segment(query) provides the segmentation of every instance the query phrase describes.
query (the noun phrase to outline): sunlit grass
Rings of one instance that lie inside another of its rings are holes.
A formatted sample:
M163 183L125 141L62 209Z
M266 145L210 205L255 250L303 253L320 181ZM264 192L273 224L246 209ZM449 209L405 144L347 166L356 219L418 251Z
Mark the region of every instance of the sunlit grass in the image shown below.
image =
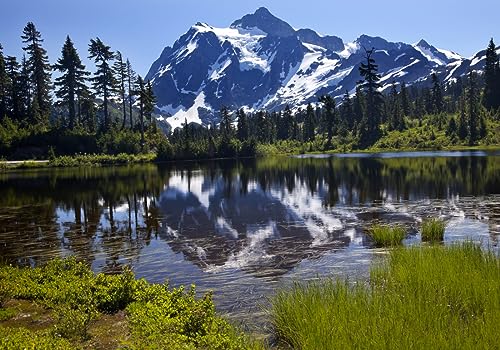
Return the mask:
M377 247L389 247L396 246L400 245L406 234L404 227L400 226L393 226L378 224L374 224L368 231L368 233L374 242Z
M427 219L423 221L422 226L422 241L438 242L443 240L444 238L445 227L446 225L444 221L440 219L436 218L430 218L432 219Z
M441 246L404 248L392 250L387 260L382 264L372 268L370 283L351 285L347 282L328 280L306 284L295 284L292 289L279 292L272 302L271 318L278 338L295 349L462 349L489 349L498 348L498 326L500 322L500 265L498 257L491 253L483 253L480 248L468 243L463 245L447 247Z

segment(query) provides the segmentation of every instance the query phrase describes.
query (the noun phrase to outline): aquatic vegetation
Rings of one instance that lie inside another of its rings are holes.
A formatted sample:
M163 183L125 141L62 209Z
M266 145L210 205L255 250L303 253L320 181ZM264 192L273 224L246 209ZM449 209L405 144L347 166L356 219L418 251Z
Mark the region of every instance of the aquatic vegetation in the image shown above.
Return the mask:
M387 247L396 246L400 245L402 240L405 238L406 234L405 228L401 226L393 226L378 224L374 224L368 231L368 233L374 242L377 247Z
M358 283L353 285L347 282L328 280L306 284L298 283L290 289L279 292L272 301L271 318L279 340L295 349L417 349L498 348L498 325L500 321L500 258L493 253L484 251L470 243L465 244L447 247L441 246L402 248L394 249L383 263L372 268L370 284Z
M423 221L422 226L422 241L438 242L443 240L444 238L445 227L446 225L444 221L440 219L436 218L430 218L432 219L427 219Z

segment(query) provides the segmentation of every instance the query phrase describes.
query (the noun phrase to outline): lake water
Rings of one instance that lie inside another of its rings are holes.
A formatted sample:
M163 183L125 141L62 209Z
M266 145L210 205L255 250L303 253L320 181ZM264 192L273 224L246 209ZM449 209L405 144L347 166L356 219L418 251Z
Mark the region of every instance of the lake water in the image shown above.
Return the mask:
M364 230L375 222L404 224L408 229L407 245L420 244L419 225L424 217L440 217L446 220L445 244L469 238L497 251L500 238L500 152L414 152L406 153L326 155L232 161L190 162L173 164L71 169L26 170L0 173L0 252L2 260L21 265L39 265L54 257L74 255L89 262L94 270L109 273L120 271L122 265L131 265L137 276L153 282L169 281L172 286L196 284L200 292L214 289L216 305L220 311L252 328L261 326L267 298L277 289L296 281L310 280L327 276L366 280L370 264L385 254L383 249L374 249Z

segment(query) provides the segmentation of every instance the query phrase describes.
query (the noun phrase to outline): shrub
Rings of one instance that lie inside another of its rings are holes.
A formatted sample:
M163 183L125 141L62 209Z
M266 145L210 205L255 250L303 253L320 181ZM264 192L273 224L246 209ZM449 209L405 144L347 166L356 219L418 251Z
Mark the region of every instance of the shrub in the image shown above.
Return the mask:
M375 224L371 227L368 232L377 247L387 247L400 245L402 240L405 238L406 234L404 227L400 226L396 226L392 227L388 225Z
M36 332L28 330L24 328L8 328L0 326L0 349L26 349L49 350L61 350L74 349L75 347L66 339L59 337L55 337L49 332Z
M445 225L445 221L435 218L430 218L432 219L427 219L423 221L422 226L422 240L426 241L435 242L444 240Z
M116 275L94 274L87 265L70 258L53 260L43 267L29 268L18 268L10 266L0 267L0 286L4 287L9 297L33 301L54 310L57 322L50 334L34 333L33 338L38 339L31 348L52 348L44 344L54 344L53 349L59 346L56 340L62 338L70 340L76 344L89 338L89 326L103 313L114 313L120 310L126 310L126 319L132 335L125 346L132 349L154 348L183 349L242 349L255 348L261 345L252 343L249 339L223 319L217 316L211 294L207 294L202 298L197 298L194 286L187 292L182 287L171 289L165 284L150 284L143 280L136 280L131 270L127 269ZM9 348L19 348L25 344L30 345L23 337L28 333L16 333L8 344L16 344ZM0 335L5 331L0 325ZM0 339L0 349L4 345Z

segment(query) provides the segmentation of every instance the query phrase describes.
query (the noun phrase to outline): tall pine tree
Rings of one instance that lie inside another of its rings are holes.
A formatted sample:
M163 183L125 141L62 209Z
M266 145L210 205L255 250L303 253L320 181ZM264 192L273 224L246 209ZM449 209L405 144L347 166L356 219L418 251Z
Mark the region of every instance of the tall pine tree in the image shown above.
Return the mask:
M477 78L476 73L472 70L469 74L469 84L467 92L468 115L469 123L469 144L472 145L476 144L479 138L479 125L480 119L479 96Z
M7 103L9 84L9 78L6 71L5 60L3 53L3 48L0 43L0 122L6 116L7 110Z
M57 88L55 95L62 100L62 104L66 107L68 114L68 128L73 129L77 123L77 113L79 108L77 108L78 92L85 88L86 78L89 74L82 63L77 51L68 35L62 49L62 54L53 68L63 74L55 79L55 85Z
M486 51L486 56L484 72L484 85L485 83L483 98L483 104L486 109L491 110L491 109L495 110L500 107L500 66L499 59L493 39L491 39L488 47Z
M6 97L6 106L7 114L10 118L19 122L25 117L22 113L23 109L22 104L22 93L20 83L20 66L18 62L16 57L12 56L7 56L5 64L6 66L6 73L8 77L8 83Z
M434 72L431 76L432 82L432 113L437 114L441 114L444 110L444 105L443 94L440 81L435 73Z
M304 120L303 131L303 140L306 142L313 141L315 136L315 112L311 104L307 105L306 115Z
M89 58L94 60L97 66L97 70L91 80L93 84L93 87L97 93L97 95L103 97L103 111L104 115L103 128L105 132L110 129L110 121L108 107L109 99L114 91L116 85L116 81L111 66L111 62L114 58L114 54L110 47L106 45L98 37L95 39L91 39L89 46Z
M363 119L360 126L359 132L360 146L363 148L369 147L376 142L380 136L380 131L379 127L381 118L381 108L383 104L383 98L379 88L381 87L380 80L380 74L378 74L378 66L372 56L375 50L371 49L372 50L365 50L365 58L366 62L362 62L359 68L359 72L363 80L359 81L358 85L365 95L366 107Z
M248 139L249 135L249 131L248 120L246 114L243 109L239 109L237 113L237 138L242 142L246 141Z
M50 93L51 85L51 67L48 60L47 52L42 46L43 40L40 33L32 22L28 22L23 31L22 40L26 45L23 49L27 53L28 59L27 61L33 98L31 110L31 122L48 127L48 123L51 105Z
M115 62L113 66L114 73L117 79L117 91L121 100L122 104L122 128L124 130L127 118L126 111L127 106L125 85L128 80L127 73L127 63L123 59L121 52L117 51L115 55Z
M326 144L327 149L331 148L332 144L332 140L334 131L334 125L336 117L336 104L334 98L328 95L320 97L320 101L323 105L323 115L322 117L323 125L322 129L327 132L327 146Z
M129 116L130 128L132 129L134 128L133 117L133 110L134 96L135 92L134 91L134 87L136 84L136 79L137 79L135 71L132 68L132 66L129 60L127 59L126 63L127 77L127 88L129 111Z

